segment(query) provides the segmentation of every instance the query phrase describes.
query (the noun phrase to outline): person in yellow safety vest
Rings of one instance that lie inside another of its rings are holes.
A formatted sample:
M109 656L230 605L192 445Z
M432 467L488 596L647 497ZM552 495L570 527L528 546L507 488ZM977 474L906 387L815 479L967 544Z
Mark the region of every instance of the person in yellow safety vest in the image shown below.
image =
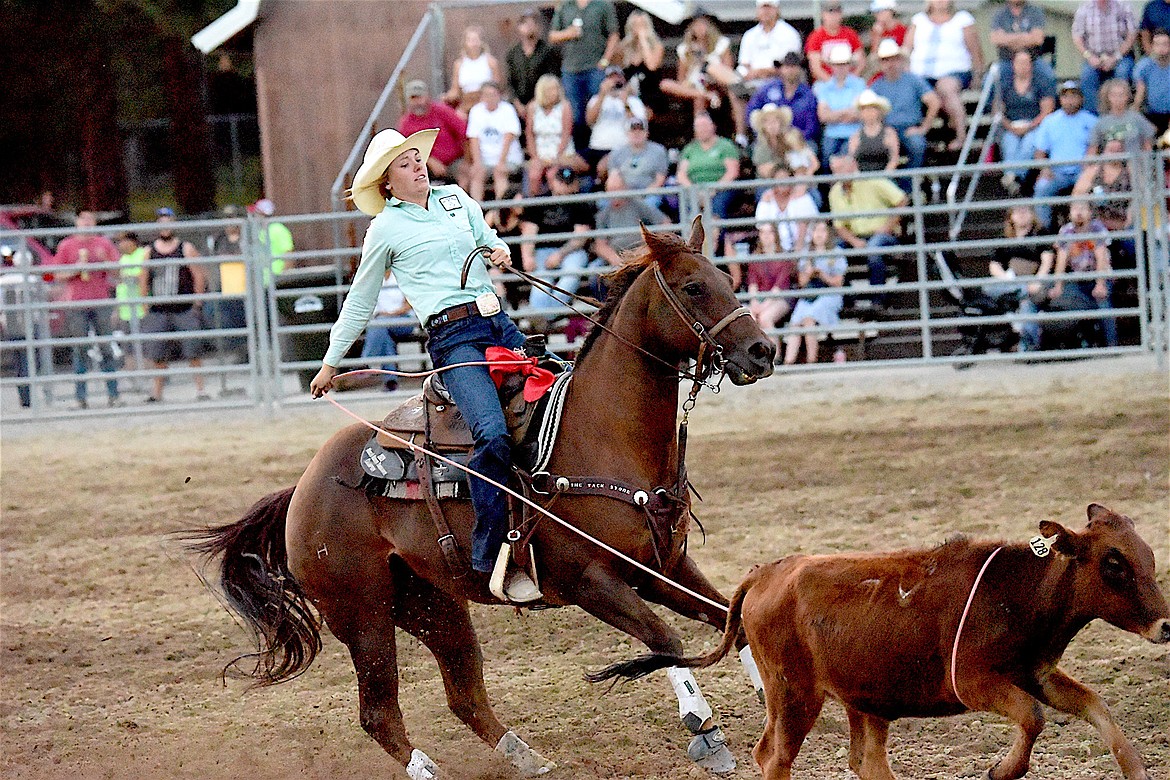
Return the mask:
M117 247L120 253L120 273L115 289L116 300L128 300L139 297L139 278L147 253L147 248L141 245L137 233L128 230L117 237ZM117 309L115 327L120 328L141 320L145 312L143 306L122 305Z
M267 247L271 258L270 273L265 273L265 284L269 283L270 276L279 276L285 270L285 262L283 256L292 251L294 247L291 232L283 223L271 219L275 212L274 202L267 198L262 198L248 208L249 212L264 217L265 221L261 223L258 233L259 241Z

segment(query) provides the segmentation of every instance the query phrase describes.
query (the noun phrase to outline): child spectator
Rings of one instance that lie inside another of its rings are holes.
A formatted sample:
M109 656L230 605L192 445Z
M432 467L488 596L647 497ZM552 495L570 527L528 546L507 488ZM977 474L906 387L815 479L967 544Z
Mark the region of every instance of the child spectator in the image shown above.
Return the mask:
M518 114L522 113L535 96L535 86L540 77L546 74L559 75L561 68L560 55L543 37L539 10L529 9L522 12L517 28L521 39L507 51L505 60L508 87Z
M1155 134L1154 126L1143 116L1131 107L1132 94L1130 84L1118 77L1105 82L1100 89L1101 103L1098 114L1099 118L1091 134L1089 144L1089 154L1096 154L1103 146L1103 140L1109 136L1125 139L1125 152L1132 154L1152 151Z
M1074 15L1072 27L1072 42L1084 59L1081 72L1081 89L1089 112L1096 112L1098 105L1098 88L1103 81L1113 78L1130 81L1134 64L1132 50L1138 31L1136 20L1128 5L1115 0L1083 0Z
M861 120L860 126L849 139L848 152L856 160L859 171L893 171L899 166L900 148L897 132L886 123L885 119L891 109L889 101L868 88L859 95L855 103Z
M1035 69L1031 54L1025 49L1015 52L1012 68L1004 70L1000 78L1000 88L996 100L996 113L1001 115L1000 157L1003 162L1030 162L1035 156L1037 131L1041 123L1055 109L1055 84L1042 72ZM1030 168L1006 169L1000 181L1011 197L1017 195L1021 189L1020 181L1029 176Z
M810 230L811 239L810 254L820 254L814 259L801 259L798 268L798 285L804 290L821 289L825 291L813 297L803 297L797 300L791 319L791 326L799 328L830 327L839 323L839 314L843 306L843 297L839 291L843 285L848 262L842 255L833 253L833 236L827 223L822 220L814 223ZM819 336L815 333L797 334L788 335L785 341L784 365L794 365L799 355L801 340L805 343L806 361L811 364L818 362ZM840 357L844 358L844 353L839 350Z
M665 55L665 47L655 31L649 14L643 11L633 11L626 20L625 34L618 48L618 60L633 91L648 107L657 112L666 110L660 86L662 79L662 66Z
M1051 166L1040 169L1034 192L1036 198L1046 198L1071 189L1080 175L1082 167L1079 163L1088 153L1092 131L1097 122L1097 117L1083 109L1083 97L1078 82L1068 80L1061 85L1058 97L1060 108L1047 116L1038 126L1035 137L1036 159L1047 159L1061 164ZM1037 203L1036 210L1043 226L1047 229L1051 224L1051 205Z
M914 15L906 36L905 47L909 53L911 72L921 76L936 90L956 137L947 145L951 151L960 150L966 139L967 115L961 99L961 91L972 84L975 73L982 73L984 65L981 43L974 18L966 11L955 11L953 0L927 0L925 11Z
M494 82L487 82L481 88L482 100L471 108L468 118L467 134L469 138L471 153L470 186L469 193L476 202L483 201L487 175L491 172L495 199L505 198L511 174L520 170L523 163L523 155L518 139L521 132L520 120L511 104L502 101L499 85Z
M410 80L404 87L407 103L406 110L400 120L398 128L405 138L420 130L435 128L439 130L427 164L429 174L433 180L454 182L466 189L468 185L467 140L467 123L461 115L445 103L432 100L426 83L421 80Z
M1068 223L1061 227L1058 234L1053 286L1049 291L1049 297L1055 301L1064 294L1066 286L1072 288L1071 293L1100 309L1112 309L1111 294L1112 281L1102 278L1064 283L1062 278L1066 271L1075 273L1106 272L1111 270L1108 246L1109 242L1108 231L1100 220L1094 219L1090 205L1083 201L1075 201L1070 207ZM1115 318L1105 318L1100 321L1107 347L1117 346L1118 340Z
M834 214L834 226L840 238L840 245L859 249L867 247L874 250L867 258L868 281L872 287L885 286L887 279L887 265L881 248L896 245L902 216L897 214L887 215L869 213L904 207L908 204L908 197L893 181L884 177L870 178L844 179L833 184L829 193L830 213ZM838 176L848 176L858 172L856 161L847 154L831 158L831 171ZM884 295L880 295L873 301L879 305L884 305Z
M587 161L594 167L606 154L625 144L630 120L634 117L648 122L647 112L643 103L633 92L620 67L611 65L606 71L598 93L589 100L585 119L591 129Z
M1007 80L1011 78L1016 55L1022 52L1028 53L1036 71L1046 80L1055 81L1055 75L1050 64L1040 56L1045 39L1046 16L1044 10L1034 3L1023 0L1008 0L1004 7L997 11L991 22L990 42L997 47L997 55L1001 69L1001 78Z
M885 120L897 133L900 146L908 156L907 168L921 168L925 162L926 134L933 125L941 107L941 103L936 93L923 78L908 71L906 59L900 47L891 39L887 39L878 46L879 73L871 85L873 92L888 100L891 107Z
M851 73L852 61L852 52L845 44L836 44L829 50L828 61L833 73L831 79L815 83L813 89L818 102L818 116L823 128L821 153L822 161L826 163L829 159L845 150L852 135L859 127L859 114L856 107L856 100L865 89L865 83L861 78Z
M547 279L568 292L576 292L581 282L580 271L586 268L589 258L585 249L588 239L562 237L523 243L521 251L524 270ZM591 205L580 201L527 206L522 214L521 233L525 238L542 234L568 234L588 232L596 219ZM578 174L572 168L563 167L558 169L549 169L546 174L546 182L551 196L562 197L580 193ZM529 303L534 310L559 309L570 300L559 295L555 296L542 287L533 285ZM551 272L560 270L560 275L554 278Z
M821 26L814 29L805 42L804 50L809 64L809 70L814 83L831 78L831 72L826 63L830 48L837 43L848 45L852 54L852 73L860 73L863 63L862 44L858 33L842 23L843 13L840 0L828 0L821 5Z
M694 139L681 150L677 168L677 181L686 188L696 184L736 181L740 171L739 151L731 141L717 135L714 122L708 113L696 115L693 122ZM716 216L725 220L730 212L730 204L735 194L735 190L720 190L713 195L711 206Z
M747 265L747 284L749 297L749 308L759 327L767 333L775 329L791 310L791 302L786 298L776 294L790 290L795 264L792 260L761 260L752 260ZM766 256L778 254L781 250L778 245L775 226L761 223L758 230L758 245L756 254Z
M1136 64L1133 76L1135 91L1134 104L1154 126L1156 135L1160 137L1170 128L1170 32L1163 29L1152 32L1149 54ZM1165 6L1170 12L1170 4L1160 0L1155 0Z
M1133 225L1133 178L1126 159L1115 159L1085 166L1071 194L1092 198L1092 205L1098 218L1110 232L1129 230ZM1110 243L1110 250L1113 267L1133 267L1135 260L1135 244L1133 238L1114 238ZM1102 153L1108 155L1123 154L1126 137L1123 130L1105 137Z
M665 148L660 144L649 140L647 123L644 119L632 118L629 122L625 144L615 149L603 159L599 167L600 174L607 178L617 171L626 188L634 190L647 190L659 188L665 183L669 168L669 159ZM647 204L657 207L661 200L661 196L647 196Z
M526 143L528 152L527 185L526 194L533 197L542 191L546 169L567 166L583 173L588 167L584 160L576 153L572 138L572 108L564 97L559 78L552 74L545 74L537 81L534 100L527 106Z
M900 50L904 42L907 29L896 16L897 10L897 0L873 0L870 7L870 11L874 16L874 22L870 31L870 60L875 70L879 67L882 56L879 50L883 41L891 40Z
M489 82L502 83L503 75L498 60L492 55L482 36L482 28L475 26L468 26L464 32L461 51L452 66L451 87L444 96L444 101L455 107L462 115L466 116L471 107L480 101L480 93L483 85Z
M989 264L989 275L998 279L1012 279L1031 276L1048 276L1052 270L1054 255L1050 248L1038 243L1018 243L996 249L995 258ZM1040 235L1041 226L1034 210L1028 206L1016 206L1009 210L1005 218L1004 237L1010 239L1033 238ZM996 284L985 286L984 291L993 297L1013 291L1019 299L1019 314L1036 314L1038 309L1035 301L1043 296L1043 282L1030 282L1025 284ZM1040 323L1034 320L1020 323L1020 351L1034 351L1040 348Z
M805 76L800 55L796 53L789 53L781 60L778 78L769 81L760 87L750 99L745 109L749 117L756 111L769 103L790 108L792 115L792 125L799 130L808 142L815 145L820 133L820 122L818 116L818 102L813 90L805 81Z

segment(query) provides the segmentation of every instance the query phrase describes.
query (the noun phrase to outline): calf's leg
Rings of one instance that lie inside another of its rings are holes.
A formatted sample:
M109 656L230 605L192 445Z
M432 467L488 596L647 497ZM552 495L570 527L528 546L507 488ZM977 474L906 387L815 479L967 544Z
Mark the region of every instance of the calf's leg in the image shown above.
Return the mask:
M1015 780L1023 776L1028 770L1031 752L1037 737L1043 728L1045 721L1039 702L1025 691L1000 679L968 679L963 686L963 698L971 710L994 712L1005 716L1017 724L1016 738L1008 754L988 772L989 780Z
M760 669L767 692L767 722L762 736L752 753L761 769L763 780L790 780L792 764L804 740L818 717L824 702L824 694L815 688L812 680L800 680L794 675L786 676L774 664L766 663ZM794 669L811 667L802 665L805 661L797 660L790 667Z
M1111 715L1106 705L1099 695L1059 669L1055 669L1041 683L1041 695L1044 702L1058 710L1077 716L1091 723L1098 731L1104 743L1109 747L1120 767L1126 780L1149 780L1149 776L1137 751L1125 736Z

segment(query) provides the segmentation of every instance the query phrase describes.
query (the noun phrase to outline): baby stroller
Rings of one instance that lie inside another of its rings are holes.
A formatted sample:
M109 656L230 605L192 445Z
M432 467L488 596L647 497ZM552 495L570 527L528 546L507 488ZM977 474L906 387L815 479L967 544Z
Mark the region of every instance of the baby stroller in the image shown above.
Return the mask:
M1001 352L1011 351L1020 340L1020 336L1012 327L1011 322L983 323L959 326L960 342L952 355L980 355L993 350ZM978 287L961 287L957 284L947 288L947 292L959 307L962 317L989 317L1009 315L1017 311L1019 304L1019 295L1010 289L996 295ZM958 278L950 268L945 253L937 251L934 258L941 280L945 282L955 282Z

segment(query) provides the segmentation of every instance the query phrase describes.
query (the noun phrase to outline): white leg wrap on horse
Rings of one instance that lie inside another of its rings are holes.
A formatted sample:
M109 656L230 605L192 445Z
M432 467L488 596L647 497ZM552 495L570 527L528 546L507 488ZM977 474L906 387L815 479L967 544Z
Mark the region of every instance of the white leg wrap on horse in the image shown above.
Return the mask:
M495 749L509 759L512 764L522 777L529 778L546 774L556 767L555 763L547 760L511 731L507 731L500 740Z
M680 718L684 724L693 734L699 732L704 724L714 713L702 694L690 669L671 667L667 669L667 674L678 701Z
M739 652L739 656L743 667L748 675L750 681L754 688L761 703L765 703L765 695L763 681L749 645L745 645Z
M412 751L410 760L406 767L406 773L411 780L435 780L438 776L438 768L432 760L422 751L416 748Z

